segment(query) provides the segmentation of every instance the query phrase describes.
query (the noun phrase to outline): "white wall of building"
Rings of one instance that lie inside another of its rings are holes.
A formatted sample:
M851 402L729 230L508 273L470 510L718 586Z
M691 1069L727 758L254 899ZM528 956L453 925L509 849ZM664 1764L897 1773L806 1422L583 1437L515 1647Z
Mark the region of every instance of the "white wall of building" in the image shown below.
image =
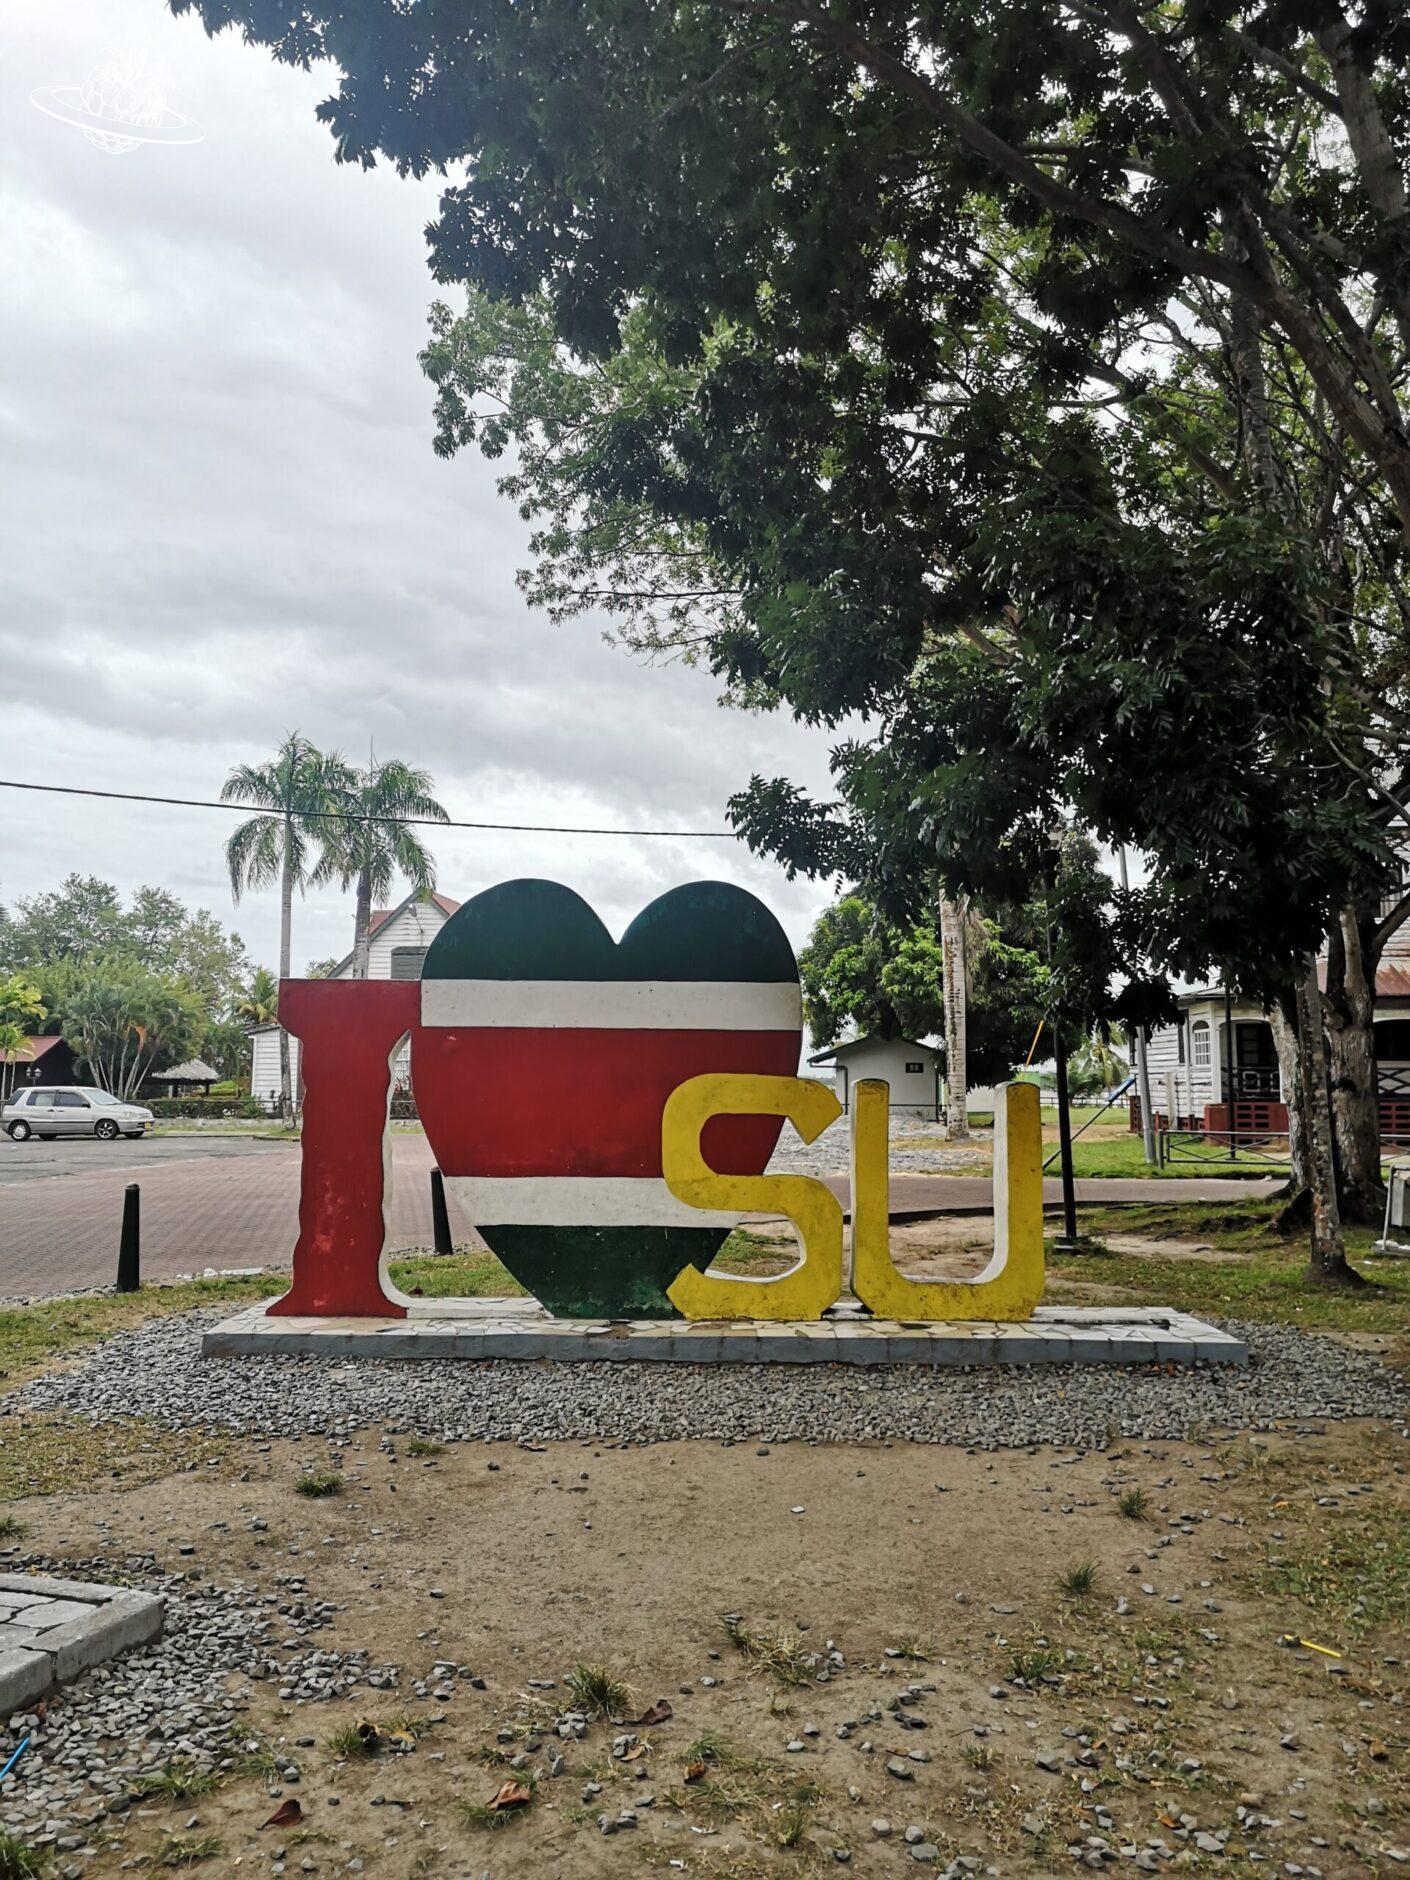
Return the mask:
M411 901L372 933L369 949L369 979L391 980L395 965L409 966L413 962L393 960L398 948L426 949L449 917L435 901ZM273 1026L252 1032L251 1094L269 1109L277 1109L281 1095L279 1029ZM393 1066L393 1084L410 1082L410 1059L409 1048L403 1050ZM297 1099L299 1055L299 1039L290 1036L291 1075ZM344 980L352 978L350 959L334 977Z
M834 1087L839 1100L847 1104L849 1086L864 1078L884 1079L890 1086L891 1109L937 1115L937 1081L942 1067L938 1052L904 1041L869 1039L842 1048L837 1061L831 1066L816 1066L814 1071L825 1073L830 1067L834 1074Z

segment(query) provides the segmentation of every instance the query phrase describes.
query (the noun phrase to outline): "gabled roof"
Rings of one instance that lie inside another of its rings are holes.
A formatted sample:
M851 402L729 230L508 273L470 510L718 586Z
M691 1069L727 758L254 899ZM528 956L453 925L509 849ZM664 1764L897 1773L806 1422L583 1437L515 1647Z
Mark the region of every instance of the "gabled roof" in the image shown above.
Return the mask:
M375 934L383 925L405 909L411 903L421 898L414 891L395 908L373 910L370 918L369 935ZM457 911L461 903L438 892L434 892L424 898L434 903L448 916Z
M64 1042L59 1035L26 1036L25 1045L16 1051L0 1053L0 1062L15 1063L32 1063L45 1056L49 1051Z
M867 1046L876 1045L887 1045L909 1048L938 1058L943 1056L943 1051L936 1046L905 1038L888 1039L876 1034L872 1034L847 1042L809 1058L809 1063L815 1065L843 1058Z
M423 900L431 902L447 917L455 913L461 904L452 898L437 892L425 895L413 889L398 905L390 909L374 910L369 923L369 938L410 907ZM349 951L331 970L327 977L336 978L351 964L354 957L353 951Z

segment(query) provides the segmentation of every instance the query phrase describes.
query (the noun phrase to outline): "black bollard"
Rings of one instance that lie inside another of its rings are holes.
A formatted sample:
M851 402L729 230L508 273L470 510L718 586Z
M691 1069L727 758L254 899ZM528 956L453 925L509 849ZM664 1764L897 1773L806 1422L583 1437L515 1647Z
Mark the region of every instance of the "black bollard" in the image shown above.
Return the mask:
M135 1292L140 1287L140 1189L138 1184L129 1184L125 1190L121 1236L116 1285L117 1292Z
M442 1173L438 1167L433 1167L431 1174L433 1230L434 1250L437 1255L449 1255L454 1251L452 1241Z

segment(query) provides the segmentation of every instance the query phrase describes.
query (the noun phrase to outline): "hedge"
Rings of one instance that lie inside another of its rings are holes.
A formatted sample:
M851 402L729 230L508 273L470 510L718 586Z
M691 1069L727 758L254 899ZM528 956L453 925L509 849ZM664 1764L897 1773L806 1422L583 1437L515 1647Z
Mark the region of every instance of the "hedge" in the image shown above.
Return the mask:
M218 1119L222 1118L265 1119L268 1113L262 1104L252 1097L206 1097L193 1095L180 1097L156 1097L141 1099L157 1118L181 1118Z

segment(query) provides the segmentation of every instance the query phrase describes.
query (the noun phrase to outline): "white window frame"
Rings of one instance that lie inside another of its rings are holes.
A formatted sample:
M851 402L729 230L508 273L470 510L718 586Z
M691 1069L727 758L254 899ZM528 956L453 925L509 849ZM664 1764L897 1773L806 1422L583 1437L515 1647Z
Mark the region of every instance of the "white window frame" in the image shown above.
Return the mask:
M1207 1021L1195 1021L1191 1027L1191 1067L1196 1070L1209 1070L1213 1066L1212 1028Z

